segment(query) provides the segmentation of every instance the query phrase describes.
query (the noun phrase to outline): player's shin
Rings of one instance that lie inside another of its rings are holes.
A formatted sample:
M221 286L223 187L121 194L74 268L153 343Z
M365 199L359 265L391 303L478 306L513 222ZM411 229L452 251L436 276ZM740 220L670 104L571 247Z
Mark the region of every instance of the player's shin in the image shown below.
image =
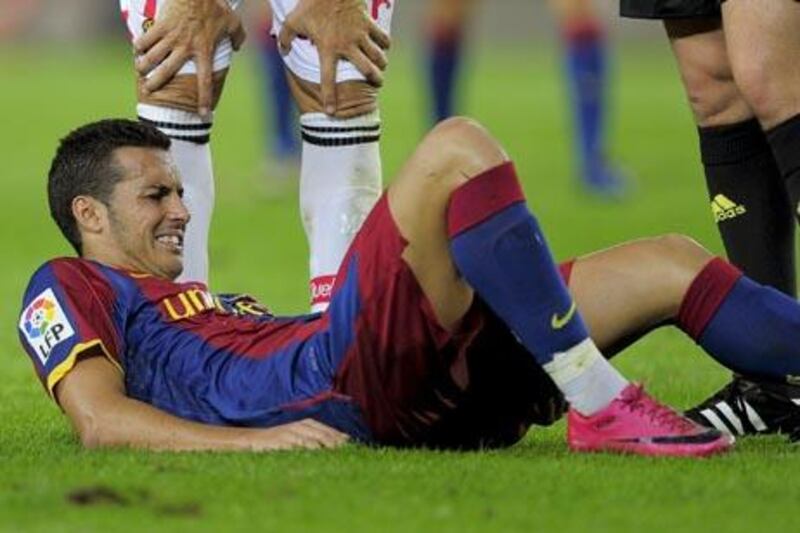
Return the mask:
M795 266L795 224L793 212L784 182L764 133L756 119L723 126L698 128L700 147L713 215L718 227L729 260L755 281L771 286L791 296L796 293ZM796 193L800 196L800 184Z
M336 119L320 113L307 113L300 117L303 141L301 167L300 198L302 217L310 248L310 282L313 311L321 311L328 307L336 272L354 236L380 195L382 179L379 146L381 125L378 111L350 119Z
M800 115L796 115L768 131L767 136L777 163L784 180L790 198L792 210L800 222Z
M512 164L506 163L472 179L453 193L448 210L448 229L452 257L459 271L476 292L511 329L537 361L549 374L574 409L585 415L590 415L609 405L629 383L602 356L593 342L553 260L537 221L528 210Z
M170 151L181 177L184 190L184 201L191 216L191 220L186 229L184 240L183 263L184 268L179 281L199 281L208 284L208 240L215 193L211 153L209 142L212 125L211 121L200 117L196 113L154 105L140 103L137 108L139 119L155 126L173 140Z
M697 276L688 290L681 305L678 318L678 325L720 363L733 370L749 376L757 376L776 381L794 383L800 378L800 306L797 301L769 287L755 283L723 260L718 258L711 261Z

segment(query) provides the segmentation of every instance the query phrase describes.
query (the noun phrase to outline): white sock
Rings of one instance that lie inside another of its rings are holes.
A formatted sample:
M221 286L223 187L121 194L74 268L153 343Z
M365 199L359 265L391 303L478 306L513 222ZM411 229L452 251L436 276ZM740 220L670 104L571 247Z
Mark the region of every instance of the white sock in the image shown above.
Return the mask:
M310 281L313 311L321 311L327 308L336 273L353 238L381 194L381 164L379 148L380 120L378 111L351 119L339 120L320 113L303 114L300 119L303 140L301 164L300 195L301 214L309 245L310 257Z
M629 383L602 355L591 339L588 338L565 352L556 354L551 362L542 366L562 392L572 408L585 416L592 415L610 404L622 391Z
M205 121L197 114L175 109L139 103L137 110L140 120L153 125L171 138L172 144L170 152L180 174L184 189L184 201L191 216L191 220L187 228L184 240L184 269L178 281L197 281L208 284L208 239L215 195L212 161L209 141L212 124Z

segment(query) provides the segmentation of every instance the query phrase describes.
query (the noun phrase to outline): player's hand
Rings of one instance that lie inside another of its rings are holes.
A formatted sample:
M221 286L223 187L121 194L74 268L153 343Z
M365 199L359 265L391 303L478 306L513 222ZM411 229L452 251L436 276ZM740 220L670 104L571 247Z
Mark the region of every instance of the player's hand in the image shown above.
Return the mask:
M216 45L225 37L230 37L234 49L238 50L246 37L240 16L228 5L226 0L166 0L152 27L133 43L137 54L136 69L141 76L150 75L143 83L144 90L152 92L158 90L171 80L188 60L194 60L197 68L198 114L205 116L210 112L213 96L213 58Z
M339 59L345 59L351 62L373 86L380 87L383 82L383 72L388 64L384 51L390 47L390 37L379 28L368 12L364 0L299 0L294 10L288 14L278 38L281 51L285 54L291 50L293 40L298 37L308 38L318 49L321 73L321 92L323 107L327 115L334 115L337 109L336 86L337 67Z
M263 430L251 445L255 451L301 449L310 449L333 448L343 445L349 440L349 436L312 419L305 419L300 421Z

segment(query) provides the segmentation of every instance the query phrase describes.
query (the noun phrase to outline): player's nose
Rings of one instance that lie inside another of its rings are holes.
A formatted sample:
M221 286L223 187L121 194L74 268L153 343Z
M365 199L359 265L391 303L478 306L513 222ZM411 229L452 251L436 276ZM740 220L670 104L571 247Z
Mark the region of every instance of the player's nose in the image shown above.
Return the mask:
M185 225L190 221L191 215L181 197L177 195L171 195L168 205L168 216L170 220L183 223Z

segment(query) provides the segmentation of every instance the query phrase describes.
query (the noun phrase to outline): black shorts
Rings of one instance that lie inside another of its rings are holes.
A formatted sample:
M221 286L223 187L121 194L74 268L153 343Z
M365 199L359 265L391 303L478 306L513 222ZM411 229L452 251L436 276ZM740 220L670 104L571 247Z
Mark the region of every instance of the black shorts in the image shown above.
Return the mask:
M622 17L646 19L704 18L721 16L720 4L726 0L620 0L620 13Z

